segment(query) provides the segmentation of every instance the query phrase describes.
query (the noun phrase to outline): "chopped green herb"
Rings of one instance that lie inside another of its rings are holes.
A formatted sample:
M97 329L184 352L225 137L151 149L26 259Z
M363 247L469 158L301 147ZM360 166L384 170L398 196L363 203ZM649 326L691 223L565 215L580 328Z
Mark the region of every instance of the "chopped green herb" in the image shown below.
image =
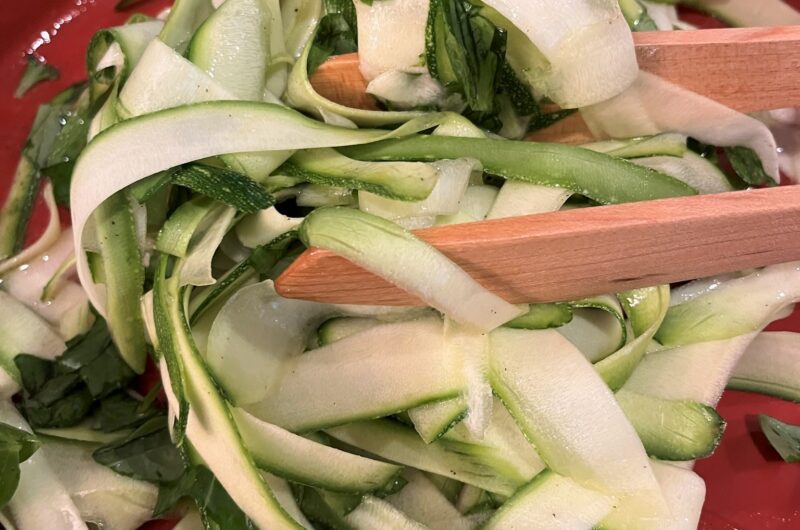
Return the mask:
M115 6L115 11L123 11L128 9L136 5L146 2L148 0L119 0Z
M533 132L547 128L562 120L576 112L576 109L563 109L561 110L536 115L529 125L529 132Z
M765 171L758 155L755 151L746 147L737 146L733 147L726 147L725 152L729 162L736 173L743 181L750 185L755 186L763 185L770 186L776 186L777 184Z
M354 0L324 0L324 8L326 14L334 13L338 13L344 16L351 29L355 32L357 38L357 17Z
M342 528L344 517L357 508L361 501L361 496L326 491L309 487L294 485L293 491L303 512L312 522L325 528Z
M163 412L153 408L146 398L140 402L124 392L118 392L101 401L97 412L93 419L94 421L93 427L97 430L109 433L131 428L137 428L142 424ZM159 390L162 386L156 385L154 389Z
M349 23L346 16L340 13L329 13L323 17L319 25L315 40L309 53L308 64L308 74L312 73L331 56L349 53L357 51L357 29Z
M800 426L788 424L766 415L759 415L759 422L762 430L773 447L787 463L800 463Z
M510 100L517 114L524 116L539 115L541 112L540 106L531 93L530 89L520 80L509 63L506 60L503 64L499 87L502 92L508 94Z
M426 58L430 74L452 91L462 94L473 113L490 113L494 111L494 100L502 75L505 58L507 37L506 32L479 14L479 9L464 0L433 0L431 4L426 39Z
M92 413L95 405L115 392L128 386L135 376L134 372L125 364L111 338L105 321L98 317L88 333L71 341L66 352L52 362L26 354L18 355L14 361L21 375L23 389L21 409L34 428L62 428L77 425Z
M132 478L155 483L164 483L178 480L184 472L183 458L180 452L172 443L165 415L161 415L148 420L127 437L119 441L104 446L96 450L93 455L95 461L110 468L118 473Z
M83 97L85 85L75 85L62 92L47 104L40 106L23 152L8 196L0 212L0 261L21 251L36 198L39 192L42 174L51 177L57 202L65 206L69 201L69 183L75 160L85 144L88 127L88 97Z
M159 517L167 513L181 500L185 498L193 499L203 517L207 528L216 528L228 530L250 530L254 528L253 524L235 503L210 471L205 466L191 466L179 479L170 484L163 485L160 489L154 512L154 517Z
M31 55L26 56L27 65L19 84L14 94L16 98L21 98L34 86L45 81L58 79L60 75L58 69Z
M4 507L14 495L20 479L20 471L19 464L31 457L39 449L39 443L35 436L25 431L0 423L0 509Z

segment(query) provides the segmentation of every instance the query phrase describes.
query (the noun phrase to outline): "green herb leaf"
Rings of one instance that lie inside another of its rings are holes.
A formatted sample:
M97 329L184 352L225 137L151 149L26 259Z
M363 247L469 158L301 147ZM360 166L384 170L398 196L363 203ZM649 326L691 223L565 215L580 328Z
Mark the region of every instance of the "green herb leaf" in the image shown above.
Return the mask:
M97 318L91 330L85 335L70 343L67 352L57 359L57 372L62 373L77 372L94 399L98 399L107 396L116 390L127 387L136 375L125 362L113 342L106 322L102 318Z
M504 30L478 14L480 10L465 0L433 0L431 4L426 39L426 56L430 74L452 91L462 94L473 113L492 113L494 109L494 100L502 75L505 59L507 36Z
M115 345L111 344L94 361L80 370L80 374L93 398L97 399L105 397L117 390L127 387L136 375L120 355Z
M57 369L59 373L68 373L77 371L88 365L98 357L111 343L111 336L108 329L103 320L98 318L87 333L79 337L75 338L68 343L68 350L56 360Z
M115 432L120 430L139 427L147 421L163 413L152 407L147 401L141 402L122 392L118 392L101 401L92 426L97 430L108 433ZM155 390L161 387L156 385Z
M59 94L52 102L40 107L25 146L8 196L0 212L0 260L20 252L23 246L34 204L39 192L42 174L53 151L59 149L61 129L71 120L70 115L81 106L82 85L76 85ZM61 150L62 155L72 161L58 166L64 176L56 178L58 171L47 167L48 174L53 182L56 199L60 204L67 204L69 199L69 183L72 165L78 154ZM85 144L85 133L81 141Z
M87 140L91 112L89 95L84 82L71 87L61 93L49 103L40 107L22 155L29 160L34 170L49 177L53 183L56 199L59 204L67 206L69 202L69 188L74 165Z
M0 423L0 444L15 444L19 446L18 454L19 458L18 462L22 463L32 456L38 449L40 445L38 439L32 434L26 431L10 426L6 424Z
M524 116L539 115L541 112L540 106L531 93L530 89L521 81L507 61L504 61L499 84L499 89L504 93L508 94L510 100L517 114Z
M325 528L343 528L344 517L356 509L361 502L362 496L327 491L293 484L293 492L303 513L314 523Z
M22 411L33 428L65 428L77 425L89 414L93 401L90 393L80 382L79 377L75 374L69 374L49 380L38 395L32 396L25 392L21 406Z
M726 155L732 167L738 176L746 183L753 186L763 185L772 186L778 185L765 171L759 157L755 151L750 148L739 146L725 148Z
M39 168L44 169L56 164L64 163L64 157L78 154L86 142L86 135L81 136L81 131L86 132L89 126L89 101L88 94L85 90L85 84L79 84L71 87L61 93L49 103L40 107L23 153ZM61 136L66 127L68 134Z
M26 55L27 64L26 68L14 94L16 98L21 98L34 86L44 81L59 79L60 74L58 69L38 59L32 55Z
M358 50L357 41L357 29L349 23L346 16L340 13L329 13L322 18L313 44L309 53L308 64L308 73L311 74L331 56L354 52Z
M800 462L800 426L788 424L766 415L759 415L759 422L762 430L773 447L787 463L796 463Z
M119 0L115 6L115 11L123 11L128 9L136 5L146 2L148 0Z
M79 106L61 114L59 122L62 126L42 166L44 173L52 178L64 178L70 176L76 161L79 155L86 145L90 122L88 107Z
M536 115L529 125L529 133L547 128L576 112L576 109L565 109Z
M192 466L176 482L162 486L159 491L157 502L154 511L154 516L158 517L167 513L181 500L188 497L194 500L208 528L218 528L226 530L253 530L253 524L230 497L212 473L206 468L202 466Z
M34 435L25 431L0 423L0 509L4 507L13 496L17 488L20 477L20 471L19 464L31 457L39 449L39 443Z
M162 415L148 420L123 440L101 447L94 452L93 457L95 461L110 468L120 474L136 479L156 483L161 483L175 481L182 475L184 468L183 460L180 452L172 443L167 425L166 417Z
M25 390L33 394L38 393L48 380L53 377L54 364L50 361L31 355L25 354L21 354L15 357L14 361L21 375L22 385Z
M105 321L98 317L88 333L71 341L66 352L53 361L43 360L26 354L18 355L14 361L20 373L24 391L20 408L34 428L62 428L76 425L89 416L98 401L118 390L126 387L133 381L135 374L125 363L112 341Z
M233 207L243 213L251 214L274 205L275 200L262 186L246 176L225 168L199 164L191 164L175 168L170 171L170 178L174 183Z
M343 15L351 29L355 32L357 38L357 15L355 7L354 0L324 0L324 8L326 14L337 13Z
M19 456L16 446L0 443L0 508L3 508L12 498L17 488L20 479Z

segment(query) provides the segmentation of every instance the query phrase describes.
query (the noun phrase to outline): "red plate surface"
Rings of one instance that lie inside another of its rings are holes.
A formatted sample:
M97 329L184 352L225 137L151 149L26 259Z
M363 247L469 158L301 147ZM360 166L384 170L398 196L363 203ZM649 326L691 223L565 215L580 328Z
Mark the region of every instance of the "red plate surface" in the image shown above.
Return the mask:
M5 197L18 157L37 107L65 87L84 78L84 60L86 47L93 32L100 28L122 23L131 13L117 13L112 9L117 0L18 0L5 5L0 14L0 124L0 201ZM728 420L728 428L722 444L714 456L699 463L696 470L707 480L708 492L701 528L708 530L787 530L800 528L800 465L784 464L771 449L753 420L755 414L766 413L791 422L800 423L800 407L776 399L736 392L727 392L718 410ZM61 70L62 76L58 81L37 86L22 100L13 99L13 93L24 66L24 53L35 51ZM800 311L791 318L773 325L771 329L800 332ZM151 14L170 4L171 0L150 0L139 5L140 11ZM40 211L37 215L34 228L43 226L47 215ZM165 523L152 523L146 526L150 530L165 530L169 525ZM692 22L713 25L706 18L694 17ZM792 0L788 2L800 8L800 0Z

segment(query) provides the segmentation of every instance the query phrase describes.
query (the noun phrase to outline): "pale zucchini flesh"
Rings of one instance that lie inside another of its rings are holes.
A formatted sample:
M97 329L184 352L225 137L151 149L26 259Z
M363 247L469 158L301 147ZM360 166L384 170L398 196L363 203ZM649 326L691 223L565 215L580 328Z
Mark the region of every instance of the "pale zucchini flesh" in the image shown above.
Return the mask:
M642 518L662 514L666 508L643 446L609 389L582 354L556 331L522 331L503 328L492 333L492 385L528 438L536 445L536 449L550 469L576 481L580 485L598 490L619 499L620 506L633 506Z
M409 410L408 415L415 429L426 443L431 443L442 437L469 414L469 408L465 399L460 396L451 399L421 406Z
M159 335L170 335L172 349L180 365L179 378L175 378L175 372L167 369L167 362L163 359L160 364L162 377L172 413L178 414L182 405L178 402L174 390L178 388L184 393L189 407L185 417L186 436L194 448L228 493L245 513L260 527L282 529L301 529L302 527L287 514L277 501L262 477L244 446L231 414L229 407L220 394L197 350L187 324L177 277L165 278L163 269L158 279L154 305L158 311L156 315L156 327L167 328L159 330ZM160 340L160 349L168 346Z
M738 390L757 392L800 403L800 374L798 370L800 363L797 359L800 354L800 334L787 332L771 332L763 333L756 337L737 364L728 383L728 388Z
M639 436L649 456L665 461L685 461L708 457L713 453L721 441L726 423L714 409L707 405L697 402L668 400L631 392L624 389L616 393L615 397Z
M286 479L296 482L329 490L350 493L364 493L384 488L399 475L401 467L357 456L293 434L278 427L259 420L239 408L231 411L244 443L249 450L258 466Z
M591 529L610 513L614 504L614 498L599 492L582 487L574 481L548 470L538 476L522 488L497 511L482 528L486 530L557 529Z
M273 390L260 402L247 406L248 411L258 417L294 432L311 431L361 420L378 418L401 412L423 404L451 398L462 394L465 385L460 359L449 354L442 337L442 324L438 317L424 320L386 324L340 340L330 345L287 360Z
M432 473L455 479L499 494L510 495L526 482L504 476L483 459L481 450L470 454L468 444L453 445L449 447L436 442L426 445L414 430L392 420L376 420L368 422L357 422L326 430L328 434L340 442L375 455L387 460Z

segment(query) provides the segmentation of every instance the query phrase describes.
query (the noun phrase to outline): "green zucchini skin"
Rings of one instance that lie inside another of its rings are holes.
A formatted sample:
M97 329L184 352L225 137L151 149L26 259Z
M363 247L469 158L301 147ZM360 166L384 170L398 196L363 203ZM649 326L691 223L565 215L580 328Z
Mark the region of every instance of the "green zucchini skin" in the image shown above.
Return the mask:
M382 141L366 146L347 147L339 150L347 156L365 161L394 160L427 161L457 158L465 153L481 162L487 173L512 180L519 180L540 185L561 187L585 196L601 204L614 204L683 196L696 195L696 190L678 180L651 169L642 167L621 159L577 147L555 144L476 138L413 135L407 137Z
M517 476L509 476L499 469L494 466L492 460L486 458L480 447L471 447L470 444L458 443L443 444L439 442L425 444L414 430L395 421L383 419L365 422L357 422L326 430L327 434L342 443L376 455L387 460L458 480L492 492L510 496L527 481Z
M127 193L121 192L116 194L102 204L96 212L97 228L100 244L107 296L107 319L112 336L124 360L137 373L144 372L147 356L144 322L139 301L144 293L145 273L134 220L129 203Z
M20 159L10 190L5 202L0 210L0 261L20 252L23 246L25 235L41 180L41 174L28 157L23 155Z
M584 488L568 478L548 470L541 473L526 485L518 490L480 529L485 530L512 530L516 528L531 528L542 529L554 526L567 528L580 528L581 523L593 525L598 523L611 512L614 502L613 498L593 490Z
M753 392L776 397L789 401L800 403L800 334L789 332L769 332L758 335L739 361L728 384L729 389Z
M721 441L726 425L725 420L711 407L698 402L669 400L638 394L625 390L616 393L617 400L628 418L636 430L649 456L663 461L689 461L711 456Z
M176 265L171 276L167 277L168 257L162 255L155 283L153 310L158 339L161 376L170 405L179 415L175 430L182 430L185 434L177 434L178 444L188 441L238 506L261 528L288 530L303 530L301 526L284 510L261 475L246 447L232 415L230 406L220 392L197 348L189 326L183 299L187 292L179 283L180 261Z

